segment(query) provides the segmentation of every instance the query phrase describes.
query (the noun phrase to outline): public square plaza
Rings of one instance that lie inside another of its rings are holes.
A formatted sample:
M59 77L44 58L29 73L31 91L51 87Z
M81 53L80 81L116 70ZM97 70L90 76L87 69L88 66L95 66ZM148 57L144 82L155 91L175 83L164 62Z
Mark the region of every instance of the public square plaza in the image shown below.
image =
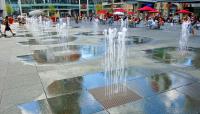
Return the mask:
M181 25L177 24L172 25L167 24L160 29L152 30L141 25L135 28L128 28L125 34L124 46L122 51L125 51L127 56L123 59L119 58L125 53L121 52L117 55L113 54L113 56L118 56L120 61L125 60L126 64L123 70L126 74L122 81L111 77L107 77L106 63L105 59L112 61L105 54L109 53L109 44L106 43L105 29L112 28L116 28L120 31L120 23L112 26L104 25L96 25L92 22L86 22L77 24L71 21L67 28L54 25L37 26L33 21L32 24L20 25L16 23L11 26L17 34L13 38L10 33L5 38L0 38L0 114L200 114L200 69L200 34L198 30L195 36L190 36L188 40L188 48L187 52L180 53L179 46L179 41L181 34ZM110 67L118 64L113 61ZM108 81L113 79L113 83Z

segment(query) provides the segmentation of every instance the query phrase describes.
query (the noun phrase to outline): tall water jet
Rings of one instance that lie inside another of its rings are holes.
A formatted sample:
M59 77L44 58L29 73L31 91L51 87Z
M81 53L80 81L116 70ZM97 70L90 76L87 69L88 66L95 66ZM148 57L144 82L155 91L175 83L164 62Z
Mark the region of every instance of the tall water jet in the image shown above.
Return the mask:
M128 18L123 19L122 17L121 20L121 29L124 28L128 28Z
M184 20L182 24L181 35L180 34L179 47L179 51L181 55L185 55L188 49L188 44L189 34L190 36L189 30L190 22L188 20Z
M67 25L69 28L70 24L70 18L71 17L67 16Z
M92 30L94 30L94 34L97 34L98 30L98 26L99 20L98 18L95 18L93 22L94 29Z
M106 44L105 61L105 81L106 85L105 92L105 96L107 96L111 97L116 94L124 92L126 92L126 78L127 74L125 69L127 64L126 61L127 50L126 49L125 40L127 29L125 28L121 29L123 30L119 32L118 33L116 27L115 29L109 29L104 31L105 33L106 41L105 46Z

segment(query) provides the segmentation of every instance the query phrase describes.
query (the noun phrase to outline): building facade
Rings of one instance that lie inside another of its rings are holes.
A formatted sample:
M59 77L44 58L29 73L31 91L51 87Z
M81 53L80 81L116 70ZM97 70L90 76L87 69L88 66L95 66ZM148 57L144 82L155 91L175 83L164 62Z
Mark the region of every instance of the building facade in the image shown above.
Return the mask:
M155 8L161 11L163 15L175 14L178 10L180 10L185 9L190 11L194 13L195 15L200 16L200 0L158 0L155 6Z
M36 9L40 9L48 12L49 9L48 9L50 5L56 6L55 7L60 16L64 16L68 14L74 15L75 14L88 14L95 12L95 2L92 1L94 0L21 0L21 4L22 10L23 13L27 13L31 11ZM11 4L14 9L16 12L16 14L19 14L19 9L18 0L6 0L6 3Z
M5 16L6 14L5 9L4 11L5 7L5 0L0 0L0 16Z
M112 10L116 8L123 8L130 11L137 11L138 8L142 7L147 5L155 8L160 11L163 15L175 14L178 10L183 9L187 9L191 11L200 16L200 0L21 0L22 8L23 13L27 13L33 10L37 9L41 9L47 11L48 11L48 6L53 5L56 7L57 11L61 17L66 15L67 14L75 15L85 14L89 15L91 13L95 13L96 10L103 9ZM6 0L6 4L7 3L12 5L16 14L19 14L19 9L18 0ZM3 1L5 0L0 0Z

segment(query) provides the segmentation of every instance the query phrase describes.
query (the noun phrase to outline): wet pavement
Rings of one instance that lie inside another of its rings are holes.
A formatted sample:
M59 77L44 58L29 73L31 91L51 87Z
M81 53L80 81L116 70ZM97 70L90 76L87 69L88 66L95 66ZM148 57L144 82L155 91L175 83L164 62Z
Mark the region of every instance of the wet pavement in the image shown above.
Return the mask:
M145 50L145 52L146 52L148 56L146 57L154 59L160 62L162 62L168 64L174 65L180 67L189 67L199 69L200 67L200 48L195 48L189 47L187 52L183 52L185 53L183 54L177 49L179 48L174 47L166 47L162 48L158 48L150 50Z
M52 36L52 37L45 38L35 39L28 39L28 41L24 41L18 42L19 44L26 45L44 45L59 44L66 43L74 41L78 39L79 38L71 36L67 38L61 37Z
M99 31L95 32L85 32L74 34L77 35L90 36L103 36L105 34L103 32Z
M120 82L114 85L121 85L129 91L118 94L116 91L116 96L106 96L103 91L111 85L107 86L103 67L105 50L103 33L98 31L95 34L93 26L91 26L88 23L84 25L72 25L69 31L69 39L61 38L56 31L56 27L52 27L42 30L33 30L22 27L16 27L17 34L15 38L1 38L0 65L0 114L200 114L200 94L199 90L200 86L199 55L199 34L187 44L191 47L188 52L183 55L180 54L176 47L180 36L180 27L175 26L170 28L159 30L150 30L143 28L129 28L126 40L127 50L129 55L127 61L128 67L126 68L127 72L126 83ZM99 26L99 30L105 30L108 26Z
M141 44L145 44L150 42L151 40L152 42L152 39L147 37L135 36L127 36L126 45L131 45L138 44L136 45Z
M33 101L33 102L20 105L18 107L21 111L22 112L28 112L32 114L92 114L103 110L103 107L88 93L84 91L79 91L81 92L77 92L70 94L68 94L56 97L53 98L36 101Z
M75 45L68 45L66 46L56 47L50 48L43 50L35 50L34 49L33 54L29 55L25 55L17 56L17 57L19 60L28 64L41 64L58 63L62 63L73 62L77 61L90 59L94 57L103 56L105 51L104 47L100 46Z
M101 100L95 98L88 90L96 89L98 88L105 87L105 77L103 72L99 72L78 77L74 78L67 79L61 80L57 80L48 85L45 90L47 95L47 99L37 101L33 101L28 103L18 105L18 108L23 112L24 110L28 111L37 111L43 113L50 110L52 114L92 114L106 109L110 114L130 114L174 114L196 114L200 113L200 101L199 97L200 93L198 90L200 85L197 80L192 80L181 75L177 73L169 72L165 72L161 73L159 72L153 71L154 73L146 75L144 70L134 70L134 68L128 68L128 76L133 78L127 78L127 84L125 84L129 89L129 91L135 92L143 98L141 99L127 102L123 104L107 108L108 107L102 107L106 104L103 105ZM129 97L129 94L124 93L120 95L121 100Z

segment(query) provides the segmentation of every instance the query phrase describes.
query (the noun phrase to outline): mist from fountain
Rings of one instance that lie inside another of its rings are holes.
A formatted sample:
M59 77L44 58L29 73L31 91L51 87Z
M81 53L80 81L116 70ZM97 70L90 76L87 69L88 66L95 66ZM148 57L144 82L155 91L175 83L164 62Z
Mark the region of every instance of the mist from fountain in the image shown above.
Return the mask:
M185 55L187 53L188 49L188 44L189 34L190 36L189 30L190 22L189 21L185 21L182 23L181 36L180 34L179 47L179 52L181 55Z
M93 29L94 27L93 31L94 29L94 34L97 34L99 30L98 23L99 23L99 19L97 18L95 18L93 22L93 27L94 25Z
M70 18L71 17L67 16L67 25L69 28L70 24Z
M125 92L127 91L125 87L126 87L126 78L127 74L126 69L125 70L127 64L126 59L127 52L125 43L125 39L127 30L126 28L122 28L122 29L119 33L116 28L112 29L109 29L104 31L106 40L105 46L106 44L105 61L105 65L104 69L105 73L105 81L106 85L105 92L105 96L111 97L116 94L120 93Z
M124 19L122 17L120 23L121 21L121 29L124 28L128 28L128 18Z

